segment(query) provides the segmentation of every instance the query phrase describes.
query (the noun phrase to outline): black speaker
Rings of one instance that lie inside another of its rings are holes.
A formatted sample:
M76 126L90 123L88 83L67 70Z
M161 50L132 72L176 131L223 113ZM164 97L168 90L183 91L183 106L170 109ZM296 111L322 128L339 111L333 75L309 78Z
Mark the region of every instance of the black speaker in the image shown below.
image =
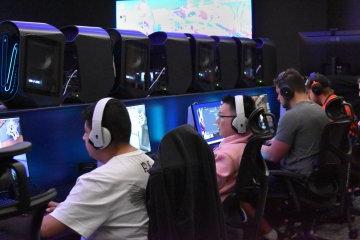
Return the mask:
M104 29L98 27L76 26L68 26L61 29L66 38L65 50L64 73L64 84L63 93L65 98L64 103L84 103L93 102L104 97L108 96L114 84L114 74L113 61L110 36Z
M189 40L184 33L176 33L156 32L149 35L151 46L150 75L150 79L152 86L149 93L154 95L165 94L182 94L186 93L191 83L192 79L191 53Z
M277 60L276 47L273 41L267 38L258 38L254 39L256 43L256 47L255 70L255 74L257 81L257 86L269 86L273 85L273 80L276 76L277 72Z
M256 43L254 40L246 38L237 37L233 37L236 42L237 42L238 46L238 55L239 63L240 77L237 83L237 87L256 87L257 85L255 75L255 57Z
M0 47L1 51L0 60L0 91L1 95L0 99L9 109L16 108L25 108L45 106L58 105L61 103L61 96L63 73L63 64L64 36L58 29L50 25L44 23L5 21L0 23L0 39L1 43Z
M148 37L142 33L137 31L113 29L108 29L107 31L111 38L114 58L116 78L115 76L115 85L111 95L113 97L126 99L131 98L137 98L144 97L149 87L149 66L150 50Z
M189 89L190 92L202 92L215 90L219 82L217 78L216 59L216 45L215 40L210 37L205 35L193 34L186 33L186 35L190 41L191 52L192 60L192 66L193 76L191 85Z
M220 89L232 89L236 87L239 76L239 66L238 55L237 50L238 52L238 47L235 40L231 37L215 36L210 36L215 40L216 44L216 52L217 74L220 85L216 86Z

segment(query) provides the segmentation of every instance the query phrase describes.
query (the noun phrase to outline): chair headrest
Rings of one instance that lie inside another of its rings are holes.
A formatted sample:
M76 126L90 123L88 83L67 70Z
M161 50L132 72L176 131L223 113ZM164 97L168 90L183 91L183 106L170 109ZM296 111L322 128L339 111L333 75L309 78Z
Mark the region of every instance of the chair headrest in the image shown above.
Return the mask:
M333 99L330 100L326 106L325 110L326 114L330 119L334 121L346 119L350 119L352 122L354 119L354 112L352 106L348 103L341 97L338 96Z
M258 108L252 112L248 119L248 127L252 132L255 135L265 135L272 134L274 133L274 129L273 124L275 122L275 118L273 114L266 112L264 108L260 107L261 108Z

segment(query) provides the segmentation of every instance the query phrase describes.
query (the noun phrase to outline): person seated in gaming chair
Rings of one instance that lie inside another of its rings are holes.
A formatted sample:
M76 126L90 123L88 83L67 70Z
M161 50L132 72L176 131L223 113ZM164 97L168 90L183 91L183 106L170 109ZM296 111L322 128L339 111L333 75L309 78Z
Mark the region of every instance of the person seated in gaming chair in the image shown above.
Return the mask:
M219 133L224 138L217 148L214 149L215 161L218 185L221 201L224 201L228 195L234 191L237 175L240 164L245 147L252 135L251 131L247 129L247 119L255 109L255 104L253 100L250 96L245 96L239 95L237 96L225 96L222 100L222 104L220 108L216 122L219 128ZM263 218L260 224L260 230L264 237L271 240L277 239L277 234ZM248 203L244 202L240 204L248 216L255 217L255 209ZM236 235L236 233L229 233L228 229L228 235Z
M329 121L323 109L317 104L309 100L305 90L304 77L296 70L291 68L280 73L274 80L278 101L287 110L279 121L276 134L269 144L263 145L261 152L264 158L269 161L275 163L279 163L281 169L309 176L317 162L319 149L319 143L323 129ZM272 184L270 175L270 183L269 191L274 191Z
M329 102L334 99L338 97L335 93L333 89L331 88L331 84L328 78L322 74L313 72L309 76L306 81L305 85L308 96L311 100L320 105L325 110ZM354 120L354 122L351 126L349 132L350 137L355 140L358 136L358 127L356 122L355 122L356 117L352 109L348 105L345 109L347 116Z
M44 217L41 228L41 237L51 237L59 234L66 230L70 229L88 239L147 239L148 227L148 217L145 204L145 191L149 175L148 170L154 162L145 153L133 147L129 143L131 128L130 118L125 106L118 99L105 98L87 108L83 114L85 119L83 140L90 156L104 164L94 170L79 177L75 185L65 200L60 203L51 202L47 210L49 214Z

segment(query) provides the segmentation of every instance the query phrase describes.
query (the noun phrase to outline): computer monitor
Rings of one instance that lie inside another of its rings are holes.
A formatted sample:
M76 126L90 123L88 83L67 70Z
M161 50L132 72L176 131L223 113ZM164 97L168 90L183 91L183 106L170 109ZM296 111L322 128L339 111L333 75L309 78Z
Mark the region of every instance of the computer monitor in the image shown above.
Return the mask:
M137 30L142 32L148 35L157 31L176 32L180 33L184 32L223 36L239 36L252 38L252 0L229 0L225 1L211 0L202 1L196 0L179 0L175 1L163 0L116 0L116 27L120 29Z
M270 107L267 94L259 94L261 95L256 95L252 96L253 100L254 100L256 109L261 107L264 108L264 109L266 113L271 113ZM266 122L264 121L263 116L260 115L260 119L259 123L262 128L265 129L267 126ZM275 124L274 126L273 120L271 117L267 117L267 121L270 128L274 129Z
M151 151L151 147L149 138L149 134L147 122L146 112L145 105L141 104L142 105L127 106L127 110L129 114L131 122L131 128L130 144L134 147L144 151L145 152L149 152Z
M354 75L356 76L360 74L360 62L358 57L360 53L360 31L356 30L346 31L337 31L310 32L299 32L299 49L300 67L303 74L307 75L313 72L319 72L326 75Z
M196 103L191 105L191 111L188 117L188 123L192 124L191 123L191 116L192 114L193 124L197 131L205 140L209 145L214 144L219 142L223 139L220 135L219 129L216 121L221 104L221 101L217 101L215 102Z
M20 123L20 119L19 117L15 117L13 118L6 118L0 119L0 148L3 148L11 146L15 144L23 141L23 136L21 130ZM14 157L14 159L22 163L25 167L27 176L29 177L29 173L26 154L22 154Z

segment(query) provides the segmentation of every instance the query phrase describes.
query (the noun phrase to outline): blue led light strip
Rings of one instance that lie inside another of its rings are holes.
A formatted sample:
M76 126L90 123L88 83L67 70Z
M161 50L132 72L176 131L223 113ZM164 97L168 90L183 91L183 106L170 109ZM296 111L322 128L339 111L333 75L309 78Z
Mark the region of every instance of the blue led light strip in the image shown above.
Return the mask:
M1 62L0 71L1 83L1 87L5 87L5 79L7 66L8 62L7 61L8 43L8 36L6 35L4 35L1 40L2 45L1 48Z
M11 88L14 74L15 64L17 60L17 58L16 60L18 53L17 55L18 49L18 43L15 43L13 47L11 55L10 64L8 72L8 74L5 85L5 91L9 91Z

